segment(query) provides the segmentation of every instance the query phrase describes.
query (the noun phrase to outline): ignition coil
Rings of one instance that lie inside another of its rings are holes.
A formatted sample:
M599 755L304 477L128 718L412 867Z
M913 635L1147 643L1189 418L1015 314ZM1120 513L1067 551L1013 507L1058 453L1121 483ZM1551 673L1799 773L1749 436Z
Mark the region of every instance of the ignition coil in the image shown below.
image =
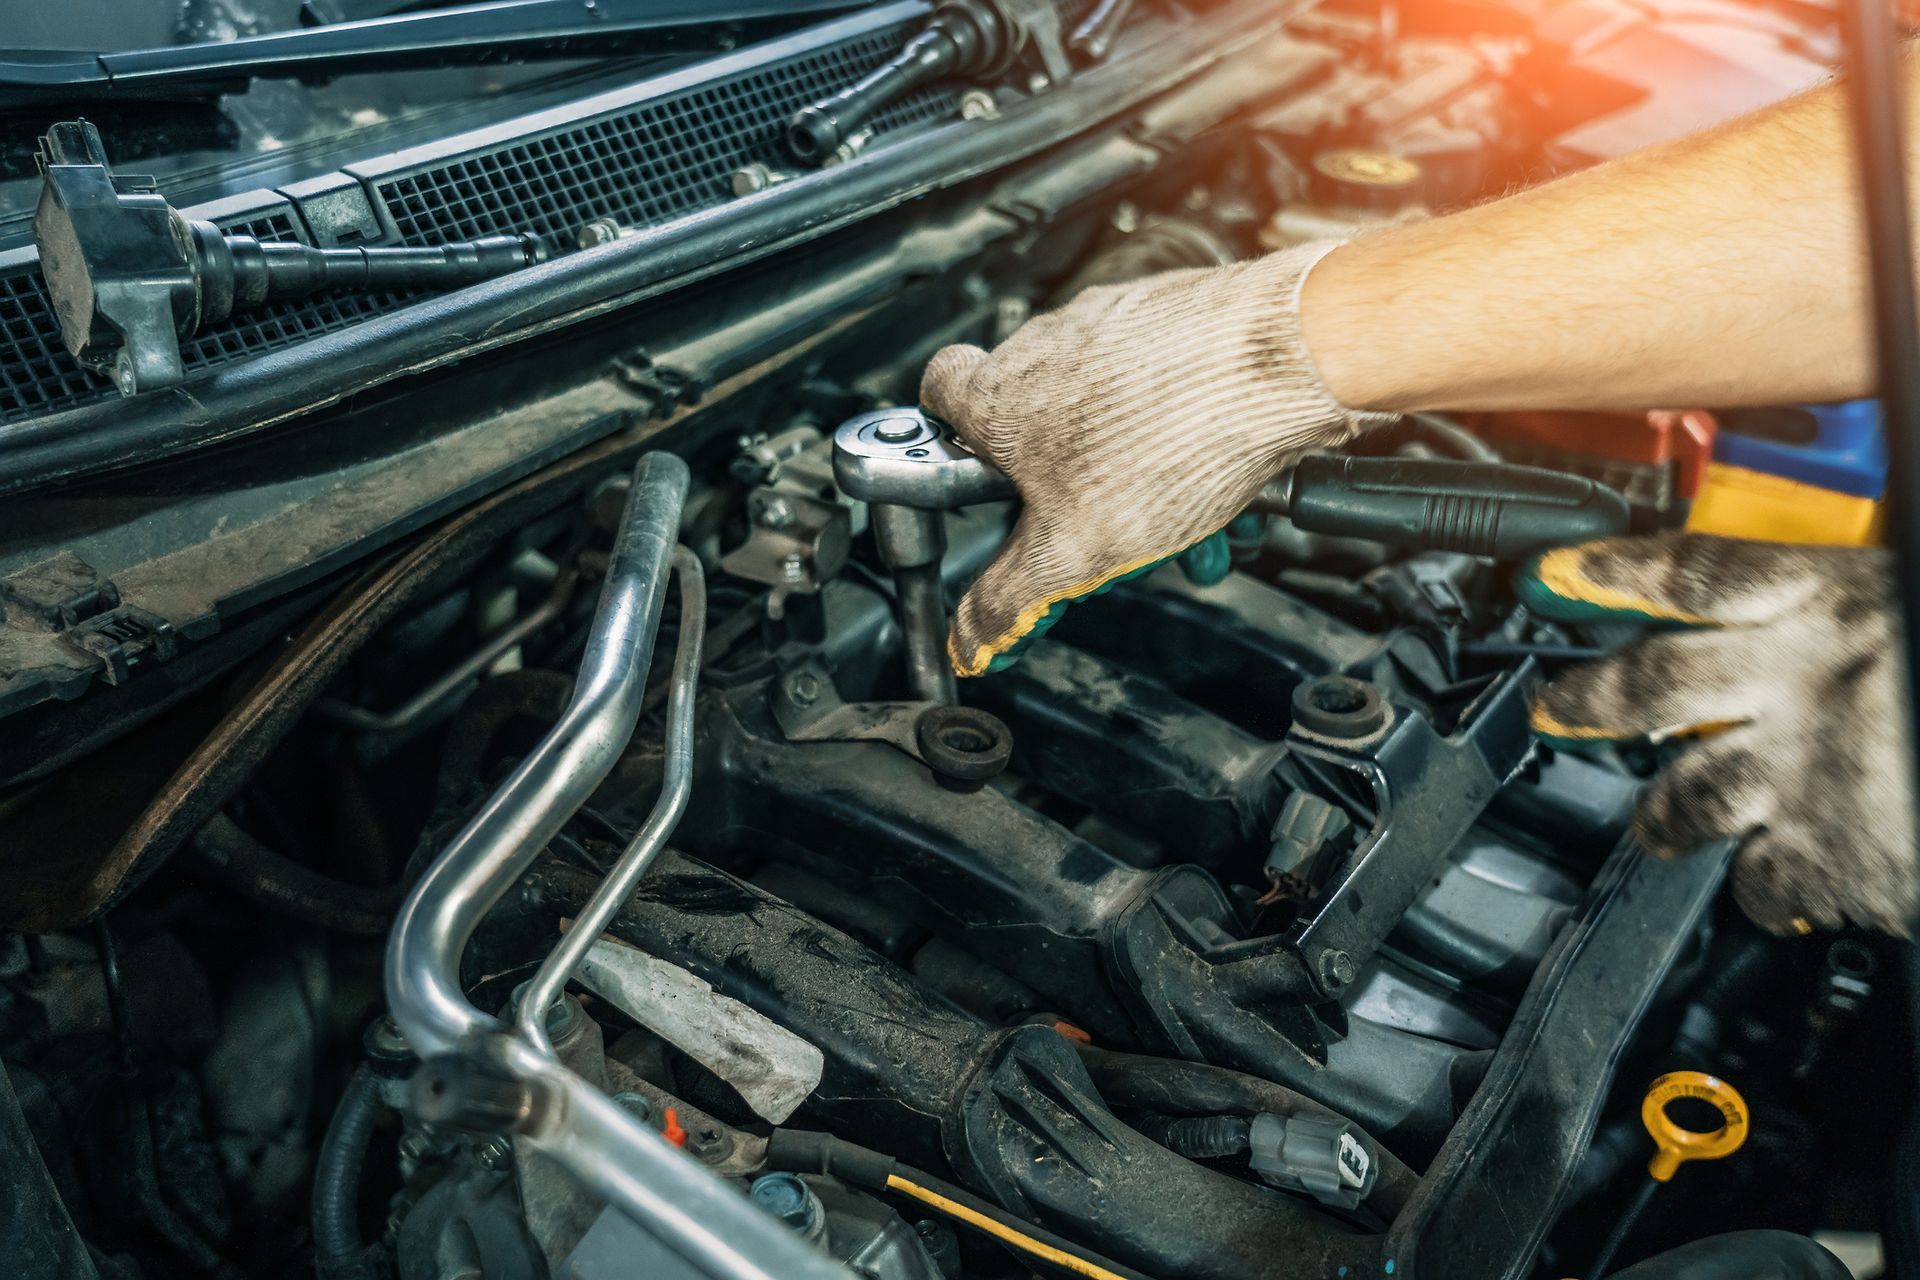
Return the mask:
M503 235L430 247L320 248L224 233L213 223L186 217L167 203L152 177L112 174L97 128L85 120L54 124L41 140L37 159L44 181L33 224L39 261L66 348L84 365L111 378L124 396L177 384L184 378L180 342L240 309L331 290L446 289L474 284L544 260L547 254L537 236Z
M894 56L851 86L800 110L788 125L788 147L796 158L808 164L824 164L840 153L878 113L916 91L943 80L962 78L989 80L1005 74L1023 54L1032 51L1049 83L1064 83L1071 74L1052 0L940 0L928 22Z

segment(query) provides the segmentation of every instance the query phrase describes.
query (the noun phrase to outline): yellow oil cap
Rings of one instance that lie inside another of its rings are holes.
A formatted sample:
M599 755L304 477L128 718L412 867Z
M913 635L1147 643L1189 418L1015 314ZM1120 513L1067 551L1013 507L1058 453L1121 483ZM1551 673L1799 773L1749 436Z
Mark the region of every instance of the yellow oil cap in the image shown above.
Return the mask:
M1748 1136L1750 1111L1740 1093L1731 1085L1717 1077L1698 1071L1677 1071L1658 1077L1649 1087L1642 1104L1642 1121L1658 1149L1648 1168L1651 1178L1663 1183L1671 1179L1684 1162L1721 1159L1739 1150ZM1685 1098L1709 1103L1720 1113L1721 1125L1708 1133L1683 1127L1669 1116L1667 1106Z

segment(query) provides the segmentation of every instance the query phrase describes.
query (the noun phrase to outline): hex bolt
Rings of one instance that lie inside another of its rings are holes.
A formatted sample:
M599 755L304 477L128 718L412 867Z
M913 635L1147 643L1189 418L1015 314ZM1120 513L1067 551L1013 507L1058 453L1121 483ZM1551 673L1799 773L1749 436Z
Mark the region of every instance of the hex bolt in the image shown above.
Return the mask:
M704 1162L714 1163L724 1160L732 1152L734 1144L731 1134L716 1126L708 1123L688 1132L685 1147L688 1152Z
M426 1154L430 1146L430 1141L425 1134L417 1130L411 1130L401 1136L397 1144L397 1154L402 1161L417 1162Z
M796 582L802 580L805 575L805 560L799 553L790 553L783 557L780 563L780 568L783 578L789 581Z
M757 1205L808 1239L817 1239L825 1229L825 1211L817 1197L801 1178L791 1172L773 1172L754 1180L748 1196Z
M1322 984L1331 993L1343 989L1353 981L1357 972L1352 958L1345 950L1329 949L1321 952L1317 967Z
M512 1165L512 1149L509 1140L502 1136L496 1136L480 1144L476 1150L476 1158L483 1167L492 1172L502 1172Z
M813 672L801 670L789 673L785 678L783 687L787 697L796 707L805 708L812 706L817 700L820 692L820 683L818 678Z

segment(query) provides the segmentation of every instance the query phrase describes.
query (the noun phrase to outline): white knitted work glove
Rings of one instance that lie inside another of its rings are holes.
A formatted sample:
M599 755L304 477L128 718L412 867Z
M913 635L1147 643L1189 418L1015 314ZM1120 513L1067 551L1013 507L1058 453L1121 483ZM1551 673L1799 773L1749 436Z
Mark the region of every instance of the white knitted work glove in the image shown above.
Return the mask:
M1365 428L1396 419L1350 410L1329 396L1300 336L1299 295L1306 273L1338 243L1327 240L1236 265L1171 272L1128 284L1087 289L1059 310L1034 318L990 354L972 346L952 346L936 354L924 376L920 398L929 411L951 423L967 446L1010 475L1025 502L1012 536L960 602L949 638L949 656L958 675L981 676L1052 624L1066 604L1171 557L1227 525L1274 475L1305 451L1344 444Z
M1692 741L1641 798L1634 825L1639 842L1658 856L1679 856L1720 838L1742 839L1731 884L1736 900L1755 921L1777 933L1839 927L1845 919L1904 937L1920 901L1920 867L1916 866L1909 715L1890 558L1880 549L1794 546L1699 535L1612 539L1549 552L1522 573L1519 596L1538 615L1574 621L1628 616L1674 626L1606 659L1577 667L1544 689L1533 710L1534 728L1551 743L1571 748L1611 741Z

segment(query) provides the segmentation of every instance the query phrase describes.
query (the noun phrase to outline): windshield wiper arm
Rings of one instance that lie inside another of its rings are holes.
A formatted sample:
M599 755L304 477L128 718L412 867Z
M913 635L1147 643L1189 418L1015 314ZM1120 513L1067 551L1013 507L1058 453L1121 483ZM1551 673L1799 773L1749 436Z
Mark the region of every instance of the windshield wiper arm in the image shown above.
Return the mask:
M27 51L0 57L0 108L138 98L197 99L243 90L251 79L320 77L368 71L526 59L598 56L627 51L676 51L730 48L740 26L792 27L831 14L867 7L871 0L497 0L484 3L249 36L234 40L115 52Z

